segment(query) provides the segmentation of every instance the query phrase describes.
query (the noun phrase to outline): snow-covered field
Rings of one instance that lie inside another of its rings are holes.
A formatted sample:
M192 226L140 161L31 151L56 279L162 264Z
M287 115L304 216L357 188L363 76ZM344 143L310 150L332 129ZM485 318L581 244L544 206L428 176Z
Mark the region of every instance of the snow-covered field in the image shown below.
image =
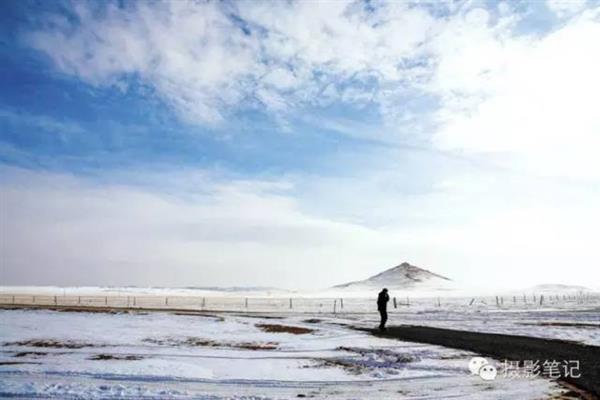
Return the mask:
M246 399L315 397L340 398L402 398L531 399L546 398L561 391L555 383L541 378L504 378L498 360L499 374L494 381L486 381L469 373L467 366L473 354L441 347L380 338L352 329L357 326L372 326L375 314L274 313L263 316L239 313L184 313L162 312L98 313L36 310L0 310L0 397L101 398L155 399L159 398ZM505 322L494 325L477 318L459 321L448 317L448 313L396 313L391 316L391 323L408 322L447 325L455 327L504 329L508 317L504 314L496 315ZM568 336L591 342L597 342L598 336L576 333L585 329L563 327L571 332ZM547 328L535 328L534 335Z
M355 328L370 328L378 323L373 289L361 291L331 289L311 292L295 292L266 288L202 288L0 287L0 303L42 306L75 306L79 311L91 309L98 312L77 312L27 309L0 310L0 397L157 399L162 398L239 399L316 397L339 398L403 398L530 399L549 398L562 390L553 382L540 378L504 378L501 359L495 361L500 373L494 381L486 381L470 374L467 365L474 354L442 347L374 337ZM572 287L544 286L531 291L477 292L453 291L393 290L389 309L391 325L405 324L570 340L600 346L600 295Z

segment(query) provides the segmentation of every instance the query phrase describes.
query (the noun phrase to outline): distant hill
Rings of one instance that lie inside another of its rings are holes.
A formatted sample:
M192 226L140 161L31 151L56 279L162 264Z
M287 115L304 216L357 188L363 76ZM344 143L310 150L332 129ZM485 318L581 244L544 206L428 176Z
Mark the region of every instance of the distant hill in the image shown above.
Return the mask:
M554 284L539 284L528 289L533 291L550 292L565 292L584 291L588 291L593 290L587 287L578 285Z
M443 289L452 281L448 278L419 267L403 262L402 264L386 270L364 280L351 282L334 286L333 289L368 290L374 290L385 287L391 290L396 289L417 289L421 288L432 289L436 288Z

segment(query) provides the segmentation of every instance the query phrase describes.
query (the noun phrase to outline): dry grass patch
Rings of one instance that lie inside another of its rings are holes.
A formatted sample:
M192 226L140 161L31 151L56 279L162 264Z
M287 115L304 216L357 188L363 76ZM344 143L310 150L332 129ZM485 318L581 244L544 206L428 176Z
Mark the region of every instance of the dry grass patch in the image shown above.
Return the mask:
M144 342L158 345L175 346L204 347L227 348L250 350L276 350L278 347L278 343L274 342L226 342L196 337L176 338L167 337L165 338L149 338L143 339Z
M119 360L128 361L139 360L143 359L143 357L135 355L123 355L103 354L100 354L89 357L88 360Z
M9 365L14 365L31 364L41 364L41 362L36 362L18 361L0 361L0 366Z
M43 348L56 348L79 349L89 347L103 347L103 345L75 341L69 340L64 341L52 339L33 339L29 340L10 342L5 342L2 346L23 346Z
M276 324L256 324L255 326L265 332L274 333L289 333L297 335L313 333L315 331L312 329L302 327L282 325Z
M34 357L45 356L49 353L43 352L35 352L31 351L33 352L19 352L13 355L13 357L23 357L32 356Z

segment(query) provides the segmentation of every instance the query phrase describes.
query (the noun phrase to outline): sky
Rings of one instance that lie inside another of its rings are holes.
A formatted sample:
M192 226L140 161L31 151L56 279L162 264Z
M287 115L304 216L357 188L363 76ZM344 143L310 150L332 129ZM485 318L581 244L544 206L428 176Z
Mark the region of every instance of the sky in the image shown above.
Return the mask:
M172 1L0 1L0 285L270 286L294 289L320 288L366 277L406 261L471 286L523 287L543 283L598 285L600 256L596 246L600 221L600 113L600 2L591 0L410 2L406 1Z

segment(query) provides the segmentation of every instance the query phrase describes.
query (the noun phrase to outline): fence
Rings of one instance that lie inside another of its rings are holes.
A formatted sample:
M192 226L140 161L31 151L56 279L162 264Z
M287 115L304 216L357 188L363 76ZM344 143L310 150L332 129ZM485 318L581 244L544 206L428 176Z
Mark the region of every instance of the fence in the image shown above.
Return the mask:
M15 305L64 306L152 309L178 309L191 310L253 312L295 312L324 313L362 313L376 311L375 299L361 298L314 298L298 297L294 298L218 297L135 295L85 296L63 295L48 295L0 294L0 305ZM481 309L532 309L548 307L569 309L575 307L600 305L600 295L596 293L581 293L575 294L561 294L551 295L545 294L473 297L444 297L427 298L393 297L388 308L390 312L429 309L454 309L458 310Z

